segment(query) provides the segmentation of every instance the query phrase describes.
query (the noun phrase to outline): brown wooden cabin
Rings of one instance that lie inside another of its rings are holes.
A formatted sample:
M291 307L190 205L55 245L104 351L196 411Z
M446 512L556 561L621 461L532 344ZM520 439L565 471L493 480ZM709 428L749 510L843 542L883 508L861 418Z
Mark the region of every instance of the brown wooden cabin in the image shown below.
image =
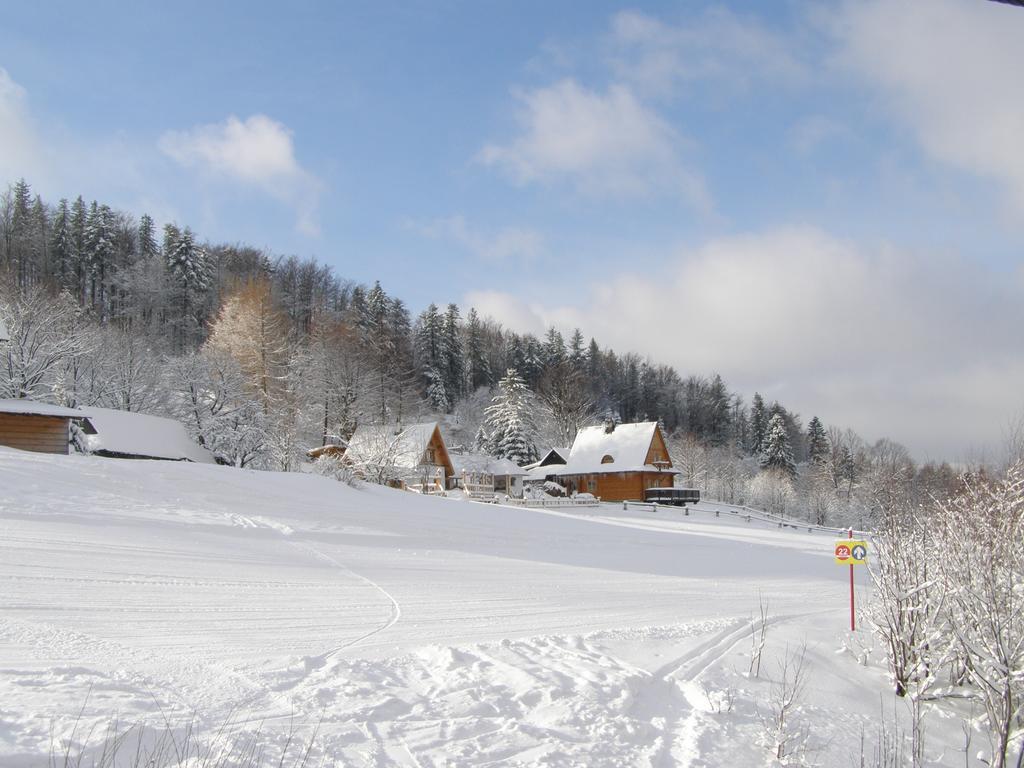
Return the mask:
M673 487L675 474L664 438L656 422L587 427L579 431L566 464L538 467L530 472L532 479L552 480L565 488L568 493L589 493L605 501L643 500L646 489Z
M70 422L74 419L82 419L85 414L76 410L25 399L2 399L0 403L0 445L27 451L65 455L69 453L70 433Z

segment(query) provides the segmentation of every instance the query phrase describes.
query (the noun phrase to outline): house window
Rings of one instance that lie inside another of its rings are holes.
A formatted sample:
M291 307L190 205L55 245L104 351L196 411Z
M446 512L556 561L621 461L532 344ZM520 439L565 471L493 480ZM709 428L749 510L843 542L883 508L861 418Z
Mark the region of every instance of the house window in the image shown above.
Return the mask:
M427 463L432 465L436 464L435 452L435 448L427 448Z
M607 454L603 456L601 460L601 464L608 464L613 463L614 459L611 455Z
M587 479L588 492L592 494L596 494L597 490L597 483L595 478L591 477Z

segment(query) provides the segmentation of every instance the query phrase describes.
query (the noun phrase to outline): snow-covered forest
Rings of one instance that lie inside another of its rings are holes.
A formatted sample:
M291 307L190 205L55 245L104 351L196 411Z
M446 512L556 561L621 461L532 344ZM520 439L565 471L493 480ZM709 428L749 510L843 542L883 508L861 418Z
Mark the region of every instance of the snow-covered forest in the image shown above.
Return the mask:
M947 464L917 466L904 447L886 438L870 444L851 431L829 425L755 393L749 401L713 372L681 372L629 352L615 352L577 330L566 336L553 327L542 338L508 329L470 308L431 305L414 317L404 302L381 287L358 285L312 259L274 255L246 245L205 242L188 227L168 223L160 230L149 215L134 216L96 201L45 201L22 179L9 187L0 200L0 313L13 338L0 353L0 396L50 401L69 406L94 405L173 416L223 462L245 467L292 470L305 460L306 449L349 436L358 425L440 418L453 448L482 448L520 461L552 446L568 446L580 427L610 418L624 422L657 419L665 430L682 483L730 503L751 503L777 513L842 524L876 517L887 493L922 498L951 491L957 475ZM515 409L491 401L517 383ZM498 418L516 420L512 434Z

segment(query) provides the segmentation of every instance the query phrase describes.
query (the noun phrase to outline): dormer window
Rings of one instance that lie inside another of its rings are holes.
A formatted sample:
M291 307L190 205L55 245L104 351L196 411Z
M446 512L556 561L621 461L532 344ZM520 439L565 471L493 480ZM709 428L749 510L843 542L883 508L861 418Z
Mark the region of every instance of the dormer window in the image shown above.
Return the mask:
M601 460L601 464L609 464L614 462L612 455L606 453Z

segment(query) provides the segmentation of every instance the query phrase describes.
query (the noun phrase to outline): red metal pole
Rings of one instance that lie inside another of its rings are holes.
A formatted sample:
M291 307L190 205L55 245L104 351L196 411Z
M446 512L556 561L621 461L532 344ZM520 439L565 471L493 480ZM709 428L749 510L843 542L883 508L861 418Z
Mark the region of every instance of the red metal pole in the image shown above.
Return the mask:
M850 624L851 632L855 631L855 611L854 588L854 566L851 561L849 568L850 572ZM848 532L849 540L853 538L853 529L849 527Z

